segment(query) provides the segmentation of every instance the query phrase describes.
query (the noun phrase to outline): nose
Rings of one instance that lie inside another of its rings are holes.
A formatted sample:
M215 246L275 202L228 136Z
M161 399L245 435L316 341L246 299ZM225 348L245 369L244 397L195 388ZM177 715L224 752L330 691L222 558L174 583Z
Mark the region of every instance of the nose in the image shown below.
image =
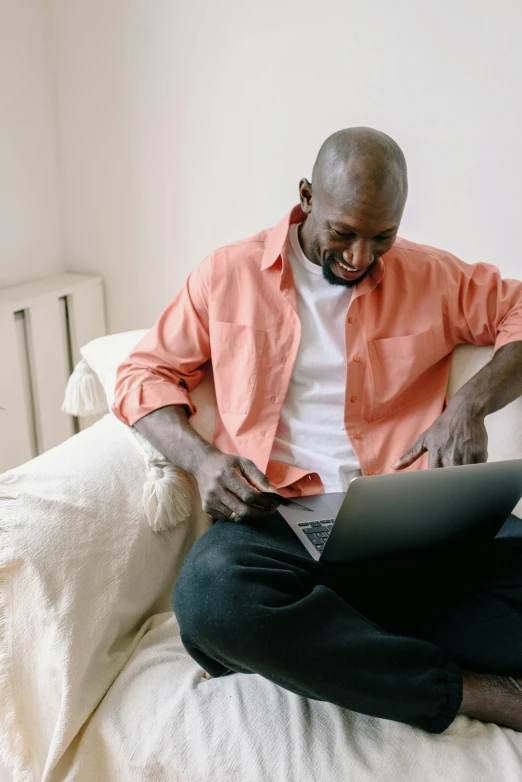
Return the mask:
M370 263L370 258L369 243L361 239L359 239L352 244L351 248L343 251L343 259L355 269L362 272Z

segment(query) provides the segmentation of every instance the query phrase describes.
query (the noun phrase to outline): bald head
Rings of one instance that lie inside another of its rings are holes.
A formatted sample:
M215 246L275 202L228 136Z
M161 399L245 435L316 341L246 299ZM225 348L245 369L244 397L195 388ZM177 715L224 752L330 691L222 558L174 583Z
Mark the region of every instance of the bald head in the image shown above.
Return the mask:
M405 198L407 193L407 167L403 152L394 140L383 132L368 127L356 127L341 130L328 137L321 147L313 168L312 181L315 190L319 189L332 196L342 191L353 190L360 191L371 185L379 192L391 178L403 189Z
M371 272L379 258L391 249L395 241L407 197L407 171L405 158L399 146L385 133L367 127L358 127L339 131L328 137L321 147L313 168L312 183L302 178L299 187L301 206L306 218L299 230L299 238L307 258L323 267L323 276L332 284L351 287L358 284Z

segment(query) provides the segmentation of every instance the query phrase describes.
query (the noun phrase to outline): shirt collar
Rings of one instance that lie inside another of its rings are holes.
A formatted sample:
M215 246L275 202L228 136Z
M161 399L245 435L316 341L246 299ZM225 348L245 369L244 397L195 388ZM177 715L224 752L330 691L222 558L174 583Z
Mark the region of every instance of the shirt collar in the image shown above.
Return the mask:
M264 270L274 264L281 255L283 247L287 238L290 225L294 223L298 223L302 222L306 219L306 215L302 209L300 204L297 204L283 219L278 225L271 229L266 243L261 265L261 269Z
M306 215L302 209L300 204L296 204L278 225L271 229L266 243L261 265L261 269L264 270L272 266L281 256L283 248L287 238L290 225L294 223L298 223L302 222L306 219ZM355 286L353 294L358 296L373 290L383 277L385 270L385 266L383 258L379 258L374 268L359 285Z

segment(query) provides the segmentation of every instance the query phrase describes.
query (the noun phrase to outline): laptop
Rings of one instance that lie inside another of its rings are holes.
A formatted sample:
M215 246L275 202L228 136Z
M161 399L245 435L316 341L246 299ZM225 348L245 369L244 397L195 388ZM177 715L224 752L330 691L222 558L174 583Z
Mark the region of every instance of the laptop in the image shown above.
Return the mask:
M282 516L314 559L334 563L347 563L436 548L445 549L494 538L522 496L522 459L517 459L372 476L356 476L350 481L347 492L298 497L301 508L295 503L279 507L277 512Z

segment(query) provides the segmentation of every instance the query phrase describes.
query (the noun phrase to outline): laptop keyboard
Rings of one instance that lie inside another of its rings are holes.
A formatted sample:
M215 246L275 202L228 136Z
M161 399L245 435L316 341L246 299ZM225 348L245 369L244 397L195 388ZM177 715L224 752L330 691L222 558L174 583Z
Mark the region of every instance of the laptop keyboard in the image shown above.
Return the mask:
M325 520L308 522L300 522L298 525L307 536L308 538L319 551L323 550L334 523L335 519L329 519Z

